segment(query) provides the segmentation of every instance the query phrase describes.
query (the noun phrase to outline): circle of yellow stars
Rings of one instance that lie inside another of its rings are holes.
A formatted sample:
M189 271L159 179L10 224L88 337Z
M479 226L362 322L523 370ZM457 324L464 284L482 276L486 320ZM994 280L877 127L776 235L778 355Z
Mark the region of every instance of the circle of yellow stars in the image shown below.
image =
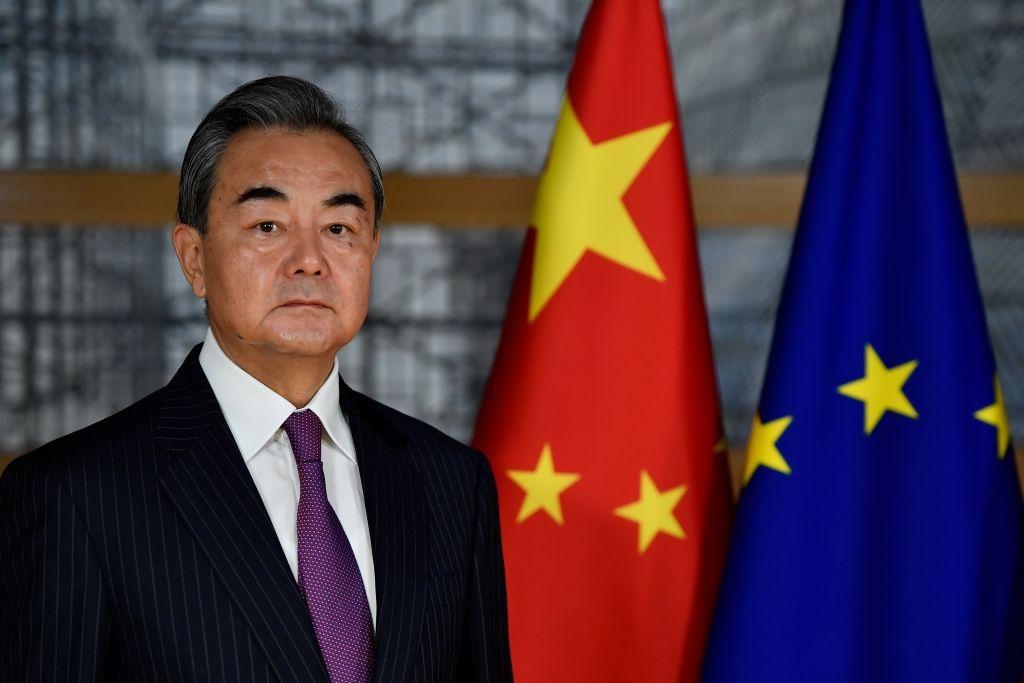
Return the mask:
M864 404L864 433L870 436L887 411L914 419L918 418L918 413L902 389L918 366L918 361L913 360L891 367L887 366L870 343L865 346L864 377L838 386L837 392ZM751 431L743 480L744 487L760 466L787 475L791 474L791 468L778 447L778 442L793 422L793 416L784 416L764 423L759 413L755 415ZM996 447L998 459L1003 459L1009 450L1010 440L1009 423L999 378L994 375L994 402L974 412L973 417L996 428Z

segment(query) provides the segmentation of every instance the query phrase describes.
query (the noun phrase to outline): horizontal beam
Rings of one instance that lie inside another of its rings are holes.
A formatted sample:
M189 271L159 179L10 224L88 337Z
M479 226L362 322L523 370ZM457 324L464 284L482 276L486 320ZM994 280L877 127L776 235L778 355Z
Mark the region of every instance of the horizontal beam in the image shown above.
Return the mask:
M165 226L174 220L178 176L168 172L52 171L22 172L0 172L0 223L123 226L128 227ZM386 174L387 204L384 219L387 224L428 224L454 228L483 227L521 228L528 224L537 182L533 176L489 176L485 175L433 176ZM702 228L729 226L795 226L805 183L805 173L751 173L692 176L692 186L697 224ZM961 174L959 181L968 223L973 226L1024 227L1024 173L980 174Z

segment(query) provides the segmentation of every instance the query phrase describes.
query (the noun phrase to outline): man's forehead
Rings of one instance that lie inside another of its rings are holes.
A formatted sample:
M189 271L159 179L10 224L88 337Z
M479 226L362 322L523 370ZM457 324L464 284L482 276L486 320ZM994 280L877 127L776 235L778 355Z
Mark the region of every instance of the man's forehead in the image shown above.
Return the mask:
M364 160L352 143L336 131L316 128L298 131L279 128L246 128L230 137L215 170L215 188L237 193L259 186L277 187L280 182L299 183L339 183L343 185L330 190L330 195L342 191L370 191L370 175Z
M304 155L311 149L322 152L326 155L339 156L339 161L352 162L357 161L361 167L365 167L365 162L353 144L343 134L331 129L317 128L299 129L246 127L229 136L221 157L221 164L228 157L269 151L279 158Z

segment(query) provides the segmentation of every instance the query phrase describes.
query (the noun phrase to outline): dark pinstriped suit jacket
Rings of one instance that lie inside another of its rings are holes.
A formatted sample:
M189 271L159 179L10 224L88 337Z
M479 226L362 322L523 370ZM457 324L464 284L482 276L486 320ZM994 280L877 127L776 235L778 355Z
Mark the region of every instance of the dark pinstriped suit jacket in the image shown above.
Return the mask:
M325 681L327 677L304 604L268 516L200 365L197 346L167 386L110 418L12 461L0 480L0 680ZM378 601L376 681L510 681L505 589L493 476L484 457L427 426L342 386L341 403L350 423L360 467L374 558Z

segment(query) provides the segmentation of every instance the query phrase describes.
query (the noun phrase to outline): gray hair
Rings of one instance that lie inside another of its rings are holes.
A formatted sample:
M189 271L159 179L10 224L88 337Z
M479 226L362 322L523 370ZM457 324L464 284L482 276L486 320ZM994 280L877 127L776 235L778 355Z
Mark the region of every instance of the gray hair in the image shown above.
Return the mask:
M243 84L212 107L198 126L187 147L180 172L177 208L177 220L194 228L203 236L208 228L208 209L216 179L217 167L229 140L234 134L248 128L265 129L279 128L290 131L323 130L334 131L350 142L362 157L370 176L374 205L374 234L379 231L384 202L384 190L380 166L362 133L346 121L343 110L334 98L321 88L306 80L289 76L270 76Z

